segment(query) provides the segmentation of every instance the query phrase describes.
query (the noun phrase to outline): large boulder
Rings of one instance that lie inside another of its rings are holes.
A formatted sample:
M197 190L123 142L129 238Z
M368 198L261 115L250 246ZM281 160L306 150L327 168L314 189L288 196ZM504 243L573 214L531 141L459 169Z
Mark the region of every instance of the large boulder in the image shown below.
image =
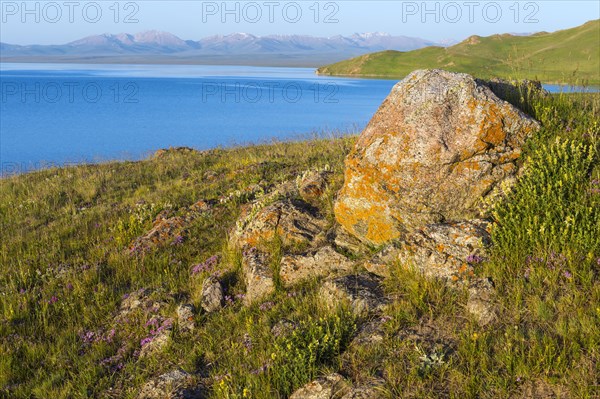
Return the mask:
M517 162L525 139L539 128L539 123L493 93L490 88L469 75L438 70L418 70L409 75L395 86L359 138L353 150L346 159L345 181L335 205L336 219L351 233L367 243L379 245L400 237L405 232L443 221L468 219L478 216L477 205L481 199L494 191L503 181L514 178L518 169Z

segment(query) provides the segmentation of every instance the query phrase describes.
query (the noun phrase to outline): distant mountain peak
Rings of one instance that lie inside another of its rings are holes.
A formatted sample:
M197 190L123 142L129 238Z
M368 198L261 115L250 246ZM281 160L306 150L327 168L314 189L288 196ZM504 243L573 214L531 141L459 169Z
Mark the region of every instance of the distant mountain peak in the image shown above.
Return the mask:
M161 45L185 45L185 41L181 39L177 36L171 33L162 31L154 30L150 30L138 33L133 36L135 41L139 43L151 43Z
M382 32L368 32L364 33L355 33L351 36L356 37L357 37L365 39L368 39L380 37L390 37L392 36L388 33Z

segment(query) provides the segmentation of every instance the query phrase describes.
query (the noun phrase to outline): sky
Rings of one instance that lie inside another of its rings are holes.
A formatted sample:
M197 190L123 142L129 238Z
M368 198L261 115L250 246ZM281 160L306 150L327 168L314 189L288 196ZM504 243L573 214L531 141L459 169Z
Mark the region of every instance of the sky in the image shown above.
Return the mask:
M68 0L44 1L12 1L0 0L0 42L15 44L63 44L87 36L104 33L135 33L150 30L168 31L186 40L196 40L208 36L241 32L262 36L273 34L297 34L319 36L350 35L354 33L377 32L424 38L434 41L461 40L473 34L486 36L497 33L528 33L566 29L600 17L600 2L596 0L586 1L393 1L344 0L334 1L291 1L281 0L249 1L197 1L138 0L132 1L103 0L89 1Z

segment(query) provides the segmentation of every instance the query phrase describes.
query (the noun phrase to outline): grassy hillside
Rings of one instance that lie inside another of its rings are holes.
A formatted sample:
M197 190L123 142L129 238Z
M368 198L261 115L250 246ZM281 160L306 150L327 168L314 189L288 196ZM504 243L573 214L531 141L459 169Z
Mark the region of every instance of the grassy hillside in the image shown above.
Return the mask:
M501 77L519 79L536 79L546 83L585 84L600 85L600 20L594 20L575 28L549 33L540 33L530 36L495 35L487 37L473 36L458 44L447 48L437 47L429 47L408 52L388 51L369 54L319 68L318 73L324 75L338 75L402 77L416 69L431 68L440 68L452 71L468 73L481 78Z
M329 310L320 303L317 281L285 289L280 287L266 301L244 308L239 297L245 290L239 255L227 247L228 236L243 208L262 190L267 191L280 182L293 181L304 169L331 167L332 183L318 207L333 224L332 201L343 180L343 160L355 141L355 136L199 152L171 151L147 160L52 169L1 179L0 197L0 398L134 398L147 380L180 367L205 386L211 398L287 398L290 392L317 376L336 371L355 383L379 381L385 398L460 397L551 397L551 393L581 398L597 397L600 335L600 124L600 98L596 95L560 95L533 104L529 111L545 125L526 149L530 168L508 199L495 209L494 248L476 268L477 276L491 276L498 291L500 321L491 327L480 327L464 308L468 293L422 277L398 264L384 285L393 304L380 316L384 327L381 340L351 345L352 335L364 321L341 310ZM176 322L166 348L144 357L144 342L169 320L177 320L176 304L191 301L198 309L202 280L214 273L223 281L228 298L225 308L213 314L198 312L192 318L197 328L187 332ZM142 255L129 250L131 242L151 229L157 214L189 215L191 206L201 200L213 204L211 210L188 220L184 234ZM124 303L147 288L153 291L150 302L122 316ZM299 324L299 334L274 338L271 328L284 318ZM432 341L416 344L407 337L423 327L437 333L444 344Z

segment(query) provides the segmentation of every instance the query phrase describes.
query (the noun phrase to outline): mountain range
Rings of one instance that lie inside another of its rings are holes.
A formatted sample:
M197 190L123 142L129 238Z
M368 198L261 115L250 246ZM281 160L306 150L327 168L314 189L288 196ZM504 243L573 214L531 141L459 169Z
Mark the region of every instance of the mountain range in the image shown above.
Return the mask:
M0 62L116 62L179 63L185 64L225 62L264 65L303 64L307 66L316 66L326 62L335 62L350 57L377 51L390 50L407 51L434 45L444 46L451 43L437 43L416 37L394 36L384 33L358 33L348 36L317 37L305 35L279 35L257 36L246 33L210 36L199 40L184 40L171 33L153 30L134 34L123 33L94 35L61 45L17 45L0 43Z

